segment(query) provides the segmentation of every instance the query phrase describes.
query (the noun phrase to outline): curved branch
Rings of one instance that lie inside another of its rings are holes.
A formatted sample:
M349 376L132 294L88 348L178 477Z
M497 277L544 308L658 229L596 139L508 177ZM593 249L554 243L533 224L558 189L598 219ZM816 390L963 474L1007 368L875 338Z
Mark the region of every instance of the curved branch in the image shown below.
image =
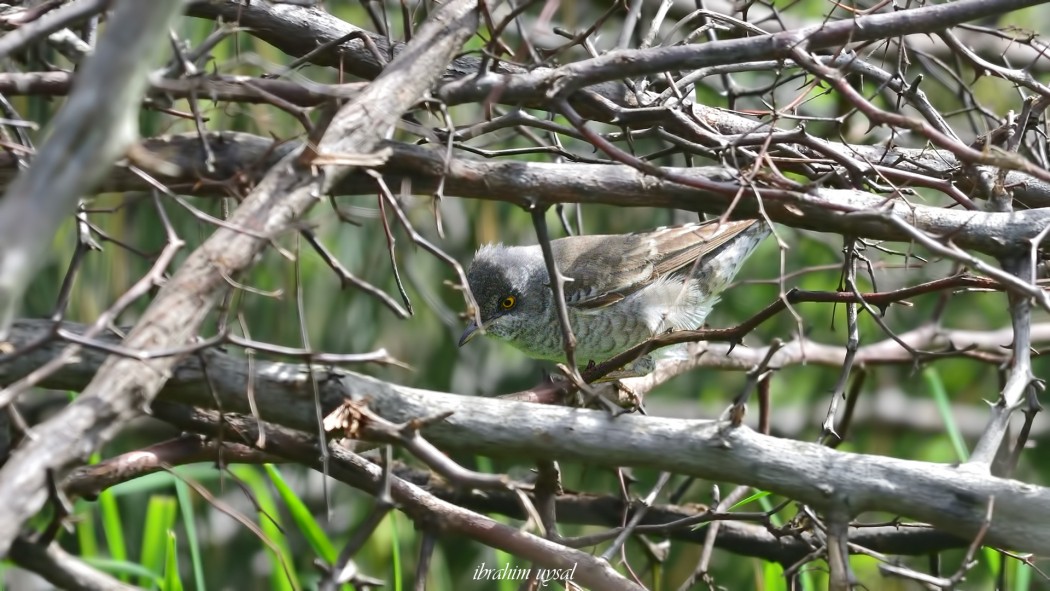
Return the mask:
M482 69L482 61L470 56L458 58L443 75L449 82L441 89L440 98L450 104L497 101L503 104L547 108L551 88L561 91L586 86L587 92L600 101L623 108L646 107L665 104L658 93L630 91L619 79L627 75L697 68L697 64L730 64L786 57L793 45L804 40L810 50L878 38L878 30L890 36L941 31L947 26L1036 4L1034 0L970 0L808 26L765 36L690 45L615 52L556 68L525 69L497 59L488 70ZM385 54L398 54L401 44L390 45L384 37L363 31L328 14L299 7L252 3L247 5L233 0L215 0L193 3L189 15L245 24L254 34L293 56L309 55L310 63L337 68L364 78L373 78L383 68L368 46L369 42ZM843 154L852 154L868 163L879 164L915 174L937 173L943 180L958 180L966 191L967 178L952 178L960 163L948 150L913 149L872 145L853 146L829 141L827 146ZM725 136L767 131L769 124L725 110L685 100L682 105L689 117ZM1050 183L1013 171L1006 178L1020 201L1030 207L1050 206ZM638 122L575 94L570 97L574 107L590 119L628 126L648 127L656 122L651 108ZM665 111L658 117L668 129L682 128L672 113ZM804 146L794 146L802 153L819 159L822 155ZM315 50L339 39L345 41L322 51ZM306 39L318 39L319 46L310 44Z
M108 488L144 475L187 464L208 461L224 465L235 463L255 464L286 461L278 450L277 455L260 451L244 444L192 435L183 436L74 470L62 484L66 494L93 497ZM685 506L656 504L649 507L639 524L638 533L666 535L674 539L700 544L706 539L704 529L694 527L706 521L718 520L721 525L717 545L733 553L788 564L801 560L819 542L806 532L797 537L776 535L762 523L749 523L743 515L709 515L709 507L692 503ZM418 487L437 498L482 514L496 513L516 519L528 519L517 492L500 488L472 489L396 461L391 469L393 475ZM849 541L873 551L905 555L923 554L967 546L966 540L927 527L855 526L850 529ZM621 527L625 516L629 519L637 508L617 496L564 491L554 496L555 512L564 523L604 526L613 534ZM189 414L184 407L172 403L156 405L161 419L175 419L179 426L194 431L214 432L213 425L201 430L202 425L176 420ZM253 441L251 434L237 433L246 441ZM536 502L536 491L526 493ZM346 482L352 486L361 484L355 480Z
M396 142L381 142L376 148L392 150L389 159L376 169L389 177L388 185L395 186L410 180L413 192L424 193L443 185L445 194L516 203L526 208L534 204L597 203L630 207L666 207L723 215L733 198L652 177L624 165L511 161L488 161L459 158L446 159L443 151ZM884 196L853 190L811 188L808 192L789 192L790 199L763 199L764 210L773 221L804 229L892 241L912 241L911 234L889 219L892 213L922 232L951 240L956 246L994 255L1028 252L1031 242L1050 222L1050 209L1023 210L1010 213L954 210L896 200L888 202ZM275 144L273 140L245 133L226 132L207 135L207 140L215 154L215 173L207 173L199 136L181 135L149 140L142 145L160 157L176 164L185 174L169 181L174 190L198 194L226 194L252 184L276 161L301 147L298 143ZM676 175L721 183L736 183L736 172L720 167L665 168ZM351 173L330 189L335 194L375 194L375 179L364 173ZM117 168L102 187L108 191L145 189L149 186L130 172ZM734 217L755 217L761 214L757 198L745 191L734 208ZM15 169L13 161L0 157L0 184L10 179Z
M118 4L109 26L95 53L88 59L79 73L79 85L51 123L49 136L27 170L16 178L0 200L0 235L5 239L0 255L0 340L5 333L26 288L40 266L58 228L72 212L83 193L91 192L103 175L137 138L136 115L147 86L146 74L161 44L157 40L162 38L183 7L182 1L145 3L128 0ZM83 2L71 6L91 5Z
M191 340L228 285L225 280L253 264L272 238L289 229L342 176L349 172L349 166L311 166L316 155L351 155L372 152L401 115L429 89L448 62L477 27L476 0L454 0L433 13L401 55L353 101L336 112L317 147L284 157L235 211L228 222L195 250L163 287L124 342L126 348L151 349L183 345ZM177 359L169 358L140 361L124 358L110 358L101 368L81 396L64 410L35 429L36 438L27 438L0 470L0 497L12 500L0 506L0 555L4 554L26 520L42 507L47 495L47 475L53 471L62 472L83 459L140 413L163 385Z
M430 524L437 528L474 539L488 546L500 549L548 568L573 571L573 580L590 588L614 591L642 591L641 587L621 575L606 561L585 552L566 547L556 542L501 523L434 496L421 487L392 475L384 475L383 468L342 446L329 445L331 463L323 468L315 436L265 424L265 438L274 449L279 449L285 457L317 470L323 470L333 477L373 494L383 494L382 489L388 482L391 498L417 523ZM222 428L226 437L246 437L251 440L259 439L259 421L212 411L199 411L179 405L162 402L158 404L158 413L182 428L205 432L215 437Z
M313 391L306 383L313 376L326 413L340 406L348 398L364 403L385 419L397 423L452 412L447 421L427 427L421 434L442 449L513 458L576 460L594 465L647 467L714 480L738 482L787 496L820 510L834 508L855 514L865 511L883 511L927 522L942 530L969 539L984 525L986 499L995 496L996 513L986 538L987 543L1036 552L1050 545L1050 532L1040 525L1050 519L1050 489L1003 478L960 467L835 451L819 445L760 435L746 427L733 428L724 423L630 415L611 417L608 413L487 398L469 397L407 388L344 370L310 371L298 365L256 362L254 375L246 362L213 350L201 355L207 366L207 382L200 360L193 359L176 366L161 396L206 408L220 407L229 412L250 413L246 394L250 380L263 419L311 433L316 427ZM49 387L80 389L95 373L103 356L87 350L81 358L48 380ZM25 346L48 324L40 321L19 322L15 344ZM0 366L0 381L6 382L34 366L20 357ZM62 345L54 342L35 350L34 355L51 354Z
M62 549L57 543L52 543L45 547L20 536L12 544L8 557L17 565L37 574L58 588L85 591L134 591L142 588L126 584L109 575L98 570Z

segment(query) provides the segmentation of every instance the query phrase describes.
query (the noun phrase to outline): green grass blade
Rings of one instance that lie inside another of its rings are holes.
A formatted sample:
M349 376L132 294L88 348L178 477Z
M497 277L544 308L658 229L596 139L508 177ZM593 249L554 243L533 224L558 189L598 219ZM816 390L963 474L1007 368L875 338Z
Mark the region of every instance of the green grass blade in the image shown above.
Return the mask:
M260 513L257 517L258 525L270 544L264 544L271 555L272 568L270 573L268 588L274 591L298 591L302 586L288 545L288 541L281 527L278 507L265 479L259 473L257 469L251 466L233 466L232 471L248 487L258 506Z
M731 506L729 510L734 510L754 501L757 501L766 497L770 495L771 493L767 491L756 491L756 492Z
M156 495L149 498L143 528L142 543L140 557L140 564L154 573L162 573L165 565L165 553L168 542L168 534L175 524L177 507L176 501L173 497ZM148 585L148 581L140 577L138 584L142 586Z
M398 521L396 511L391 511L388 515L386 521L390 529L391 549L391 563L393 584L392 588L396 591L402 591L403 587L402 574L402 566L400 554L400 540L398 534Z
M312 513L302 500L288 485L277 467L272 464L264 464L266 472L286 507L295 525L316 553L329 565L334 564L337 558L337 552L333 543L314 518Z
M1026 591L1033 588L1032 580L1034 569L1029 565L1017 560L1012 560L1008 563L1012 566L1008 572L1013 574L1010 580L1012 582L1009 586L1010 591Z
M77 509L75 512L76 517L75 528L79 551L78 555L82 558L94 558L100 556L100 551L98 543L96 524L96 520L94 512L94 504L81 499L76 502Z
M165 564L162 588L165 591L183 591L184 588L179 574L178 561L178 556L177 537L174 531L167 531L167 540L164 565Z
M124 529L116 497L111 490L105 490L99 495L98 502L102 526L106 541L107 550L111 559L116 562L128 562L128 557ZM128 579L125 574L121 573L116 576L127 583Z
M175 485L181 515L189 549L194 579L194 588L198 591L206 591L206 586L199 539L196 530L195 514L193 504L193 499L188 485L181 479L177 479Z
M128 579L134 577L140 580L147 580L146 587L158 587L162 582L161 578L154 572L137 563L128 561L120 561L103 558L83 558L84 562L96 569L114 576L121 579Z
M928 367L923 371L923 375L947 431L950 441L959 461L964 462L968 460L968 450L964 440L951 412L951 402L938 372L933 367Z

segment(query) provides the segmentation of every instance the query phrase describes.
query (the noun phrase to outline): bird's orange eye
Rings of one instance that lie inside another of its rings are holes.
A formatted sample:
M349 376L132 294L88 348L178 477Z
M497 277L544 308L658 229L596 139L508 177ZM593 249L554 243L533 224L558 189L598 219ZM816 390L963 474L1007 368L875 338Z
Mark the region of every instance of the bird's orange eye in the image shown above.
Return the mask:
M516 298L513 296L506 296L500 303L501 308L505 310L509 310L515 306L516 302Z

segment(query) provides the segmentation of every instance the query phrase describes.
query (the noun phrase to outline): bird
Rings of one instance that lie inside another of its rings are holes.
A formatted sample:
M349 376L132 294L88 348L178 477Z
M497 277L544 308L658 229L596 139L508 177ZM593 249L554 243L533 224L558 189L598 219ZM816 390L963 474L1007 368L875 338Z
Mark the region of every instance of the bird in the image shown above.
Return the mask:
M559 274L565 278L564 296L570 324L576 339L575 357L581 367L602 362L665 331L698 329L748 257L770 232L768 225L759 220L715 221L664 227L629 234L569 236L549 242ZM508 246L498 243L479 247L466 273L468 286L477 303L480 324L472 317L458 342L461 348L480 333L503 340L534 359L565 361L563 335L544 257L540 245ZM642 375L652 370L653 360L644 358L634 373Z

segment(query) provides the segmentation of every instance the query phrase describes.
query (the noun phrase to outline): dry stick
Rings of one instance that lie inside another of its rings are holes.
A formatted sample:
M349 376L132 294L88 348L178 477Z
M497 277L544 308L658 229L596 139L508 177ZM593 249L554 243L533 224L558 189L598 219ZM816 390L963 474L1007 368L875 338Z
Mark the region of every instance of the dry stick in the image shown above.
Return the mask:
M791 54L799 65L824 80L837 90L873 123L886 124L912 131L925 137L938 147L950 151L962 161L973 164L988 164L1011 170L1021 171L1041 180L1050 182L1050 172L1015 153L1010 153L1000 150L981 151L967 146L956 139L946 135L925 121L914 119L902 114L885 111L876 107L866 99L855 89L833 68L826 66L818 61L801 47L796 47L791 50Z
M181 346L150 350L131 349L104 339L106 335L98 335L94 328L80 332L66 330L59 324L51 332L60 339L73 344L78 352L80 348L101 351L132 360L145 361L184 356L228 344L280 356L300 359L306 362L313 362L337 366L361 363L373 363L396 366L405 369L412 369L408 365L392 357L382 348L368 353L350 354L320 353L305 349L286 347L242 337L226 332ZM55 360L49 360L47 365L33 372L14 384L10 389L24 387L27 380L38 384L49 374L60 368L62 364L51 367ZM0 356L0 362L7 362L39 344L33 344L25 348L15 351L8 356ZM8 391L0 391L5 396ZM68 358L62 363L69 363Z
M213 173L215 169L215 156L205 133L206 128L198 100L200 95L195 91L191 91L188 102L197 133L201 143L201 148L204 155L204 169L209 173ZM175 58L167 73L176 75L180 74L190 77L196 77L200 72L196 67L183 53L183 47L173 30L169 32L171 44Z
M178 479L199 495L206 502L220 512L235 520L267 547L277 558L287 582L291 584L294 580L287 554L280 551L276 542L265 533L260 525L221 498L215 496L202 484L173 471L170 466L165 466L165 470L174 478ZM248 495L256 506L256 510L272 520L273 517L268 516L250 494L247 485L242 483L234 477L236 482L241 486L243 491Z
M106 335L98 335L94 327L82 332L70 331L57 324L50 334L74 345L69 350L77 352L82 348L105 352L131 360L146 361L173 357L177 358L218 347L224 344L233 344L239 347L269 354L336 366L361 363L376 363L411 369L408 365L392 357L382 348L372 352L356 354L319 353L298 348L286 347L242 337L226 332L182 346L148 350L131 349L104 339ZM69 362L71 353L65 353L63 363L56 363L55 359L48 360L48 364L34 371L14 384L10 389L25 387L26 382L40 383L50 374ZM34 343L7 356L0 356L0 362L7 362L42 344ZM0 391L4 396L8 391Z
M461 466L426 440L419 434L419 430L428 424L442 421L448 417L442 413L429 418L414 420L400 425L396 425L375 414L365 406L355 405L350 412L359 413L362 420L359 425L360 432L351 432L347 435L352 438L362 437L370 441L377 441L396 444L406 449L446 480L460 486L468 488L510 490L524 487L506 477L470 470Z
M728 419L733 427L741 425L746 411L746 405L752 389L757 387L760 382L768 380L774 371L770 368L770 364L777 352L783 347L783 343L779 338L775 338L770 344L761 361L747 371L745 383L741 388L738 394L734 397L732 405L725 411L720 419Z
M650 507L655 503L657 498L668 482L671 476L671 472L661 472L658 477L656 482L646 497L640 501L640 506L636 507L629 522L624 526L610 546L602 553L601 557L603 560L610 561L614 555L621 550L626 542L628 537L632 535L641 522Z
M1012 274L996 268L990 264L953 245L945 245L916 228L893 213L876 213L872 214L856 213L851 215L859 217L876 216L889 221L912 237L914 241L918 242L933 252L959 262L970 268L986 275L1002 284L1008 290L1032 298L1044 310L1050 311L1050 295L1044 290L1033 282L1026 282Z
M100 42L96 51L79 69L81 83L51 121L47 139L34 158L30 167L17 176L0 201L0 235L5 238L0 254L0 336L2 340L29 283L45 260L52 239L59 227L76 209L77 202L84 193L91 192L118 158L126 152L136 139L135 117L146 88L146 74L157 49L156 36L165 32L181 11L184 2L140 2L125 0L118 4L104 38ZM19 29L0 40L0 57L10 50L2 40L19 35ZM47 15L52 16L63 11L59 9Z
M769 35L705 43L612 52L595 58L548 69L541 68L522 73L470 77L445 85L441 92L442 98L453 104L477 101L500 88L502 93L501 100L512 103L545 100L554 91L560 97L568 96L575 91L604 82L672 70L686 70L728 63L792 57L791 51L801 43L806 43L810 49L839 48L845 44L864 41L880 41L884 38L942 30L953 25L1038 4L1040 0L961 0L953 3L871 15L829 23L822 23Z
M991 289L1001 289L1000 284L992 280L962 275L956 275L893 291L861 294L850 292L817 292L792 289L744 322L735 327L724 329L704 329L692 331L680 331L659 335L624 352L611 359L585 371L584 376L588 382L592 382L629 363L638 357L656 349L682 343L706 341L725 341L736 345L749 333L757 327L794 303L815 302L841 303L866 302L884 309L892 303L903 301L916 296L941 290L968 287Z
M138 416L165 383L177 359L150 360L146 363L113 357L106 362L80 397L57 415L37 427L39 441L25 441L0 470L0 497L13 500L0 506L0 555L4 554L25 520L38 511L46 499L46 471L66 469L87 456L92 450L115 435L125 423ZM434 13L403 53L357 98L339 111L321 142L319 152L338 154L369 152L431 85L476 27L475 1L453 0ZM231 276L251 265L269 242L221 227L192 254L165 285L124 343L127 348L149 348L185 343L194 336L226 286L222 273ZM302 166L299 153L291 153L275 166L230 217L232 225L256 228L271 236L283 231L349 171L346 167L325 166L322 174Z
M983 527L968 545L963 559L955 573L950 577L941 577L917 571L907 567L895 564L884 557L878 566L880 573L915 581L934 589L955 590L968 572L979 563L974 558L976 553L982 546L982 542L988 526L991 522L995 498L991 497L987 503ZM939 573L939 555L931 555L932 572Z
M869 365L915 365L916 361L956 358L960 357L998 366L1008 362L1010 357L1001 353L1002 345L1011 339L1010 329L986 331L971 331L944 329L935 324L930 323L900 335L860 347L857 354L857 362ZM732 371L747 371L768 354L769 346L743 349L732 343L727 344L715 342L719 338L712 338L710 342L702 343L690 359L662 361L653 373L643 377L626 379L626 384L638 397L677 376L696 368L722 369ZM773 360L778 368L801 364L816 365L839 368L845 355L845 348L813 341L803 336L792 341L786 342ZM564 384L538 386L530 390L500 396L501 399L544 404L560 403L566 392ZM1032 326L1041 342L1050 337L1050 324L1043 323ZM917 358L913 347L935 345L946 349L941 352L919 354ZM913 346L906 349L899 342L909 343ZM603 385L594 388L601 393Z
M86 253L91 250L102 250L101 246L90 237L90 230L84 228L87 224L86 215L83 211L77 213L77 233L78 239L65 274L62 280L51 317L56 324L64 319L73 285Z
M369 170L368 173L379 187L381 196L392 209L403 229L407 232L414 243L430 253L449 266L455 271L462 287L462 294L468 310L472 310L475 321L480 325L480 308L477 304L471 291L464 270L457 260L417 232L391 191L382 177Z
M147 273L122 295L105 311L99 317L92 326L78 335L85 341L68 338L72 335L62 335L66 339L75 344L68 346L61 353L15 382L0 391L0 408L10 405L21 394L39 383L52 373L59 370L69 363L80 351L82 346L87 346L93 338L100 334L117 319L120 314L137 299L149 293L154 287L163 283L163 275L184 243L175 233L156 195L153 197L167 235L167 243ZM61 328L56 324L54 329L56 334L60 333Z
M821 56L816 56L817 60L835 67L841 67L851 72L876 81L893 91L916 109L934 128L948 136L958 140L958 136L944 118L942 114L931 104L926 95L918 86L917 82L910 84L901 77L860 58L856 53L847 51L829 57Z
M245 347L244 352L247 366L245 396L248 402L251 411L251 415L257 422L261 424L262 418L259 412L255 396L256 382L257 372L255 368L255 364L256 360L255 356L256 352L252 347ZM241 331L245 334L247 339L251 340L249 328L242 311L238 310L236 315L236 319ZM259 428L260 438L254 442L255 447L266 448L265 431Z
M349 582L358 575L352 559L355 554L368 542L373 533L386 517L389 512L395 508L395 504L390 494L390 483L392 476L392 459L391 446L387 445L383 447L384 462L382 466L382 479L372 510L361 524L357 526L327 574L319 584L319 588L325 591L334 591L341 584ZM322 469L326 480L329 475L329 453L326 449L323 453ZM322 435L322 445L328 446Z
M589 588L613 591L642 591L641 587L627 580L607 563L585 552L578 551L500 523L485 516L436 498L424 489L394 476L385 476L382 468L341 446L329 443L332 457L331 476L350 485L375 495L386 481L390 485L390 495L399 508L417 523L438 523L443 531L458 534L550 568L566 569L576 565L575 582ZM256 437L254 422L245 417L229 416L221 424L214 412L200 411L158 400L155 410L158 415L182 428L211 433L221 430L229 437L236 437L250 441ZM318 469L318 453L312 436L267 424L267 439L273 442L287 459Z
M77 24L102 12L111 4L111 0L76 0L47 13L40 18L20 26L15 30L4 35L0 40L0 59L19 51L42 37ZM141 59L141 55L135 56Z
M837 448L841 443L845 441L850 427L856 406L866 380L867 372L865 368L861 365L854 373L854 377L846 395L846 406L844 410L836 432L838 436L836 440L827 442L827 445L832 448ZM768 435L768 430L763 432Z
M716 182L705 179L692 178L646 163L616 147L587 128L584 119L563 99L556 107L594 145L618 161L630 165L647 174L688 186L724 194L727 190L739 196L741 187L734 188L732 183ZM1003 273L969 254L953 254L953 258L964 260L968 265L994 277L1007 285L1033 293L1043 307L1050 310L1050 298L1044 293L1020 282L1008 274ZM992 163L1005 168L1016 168L1016 163L1008 158L984 158L983 154L952 141L929 127L929 135L939 135L943 140L944 147L954 148L958 154L960 150L978 153L972 161ZM792 199L792 192L776 189L756 189L756 198L784 200ZM927 130L928 124L917 122L901 116L891 116L879 110L879 113L899 124L914 123ZM828 76L828 68L810 59L805 65ZM1040 178L1049 172L1028 170L1035 166L1025 161L1025 167L1019 168ZM904 223L891 213L880 214L899 224ZM805 59L807 54L796 50L796 59ZM916 229L908 227L903 229L914 235ZM925 242L935 242L924 235ZM845 83L837 85L850 88ZM854 213L859 216L872 214Z
M561 471L558 462L553 460L538 460L537 465L537 475L533 488L533 493L536 498L535 505L540 518L540 523L547 538L556 541L562 541L557 528L556 498L564 492L561 480Z
M988 470L1004 439L1012 412L1021 406L1029 389L1036 380L1031 367L1031 329L1032 309L1031 300L1027 297L1008 293L1011 319L1014 335L1012 346L1012 357L1007 380L997 402L992 408L992 417L977 443L967 463L971 466ZM1022 281L1034 281L1034 269L1028 256L1019 256L1012 259L1003 259L1003 270L1012 273Z
M349 372L335 372L320 385L329 409L349 398L369 398L369 405L389 420L404 421L442 411L455 411L448 421L430 426L424 435L444 450L476 452L483 441L486 454L502 457L575 459L597 465L622 464L648 467L719 480L740 479L757 488L778 492L818 506L831 502L825 493L830 490L847 495L856 507L904 514L971 537L976 529L975 508L967 499L996 495L997 519L989 531L989 541L1023 550L1050 545L1043 531L1032 527L1050 499L1047 489L947 466L866 455L837 453L814 445L757 435L743 428L726 431L709 422L626 416L610 419L606 413L528 405L405 388ZM302 383L302 371L296 364L259 363L257 395L264 418L310 432L314 427L313 405ZM208 351L208 372L225 412L247 413L244 361L216 351ZM165 390L168 398L208 407L216 406L196 361L180 365ZM103 359L97 352L85 351L81 363L66 367L47 388L80 389ZM21 372L39 361L25 358L0 367L0 372ZM16 333L22 343L33 340L21 322ZM54 344L40 354L53 355L62 348ZM987 346L997 347L1004 337L996 335ZM46 330L50 323L36 320L37 330ZM667 440L677 441L674 450L666 447ZM915 494L901 495L902 486ZM521 417L508 424L506 416ZM310 462L316 465L316 450Z
M257 464L283 462L283 458L237 442L210 440L195 434L184 434L178 437L105 459L96 464L81 467L71 472L61 483L63 490L72 497L94 498L111 487L147 475L166 470L171 467L203 462L215 463L220 461L226 463Z
M405 307L406 314L410 316L414 313L413 306L402 281L397 261L395 248L396 244L396 240L393 235L390 226L386 213L385 199L381 197L377 199L378 203L379 215L386 240L387 245L388 257L390 261L392 274L397 288Z
M1039 94L1043 100L1050 99L1050 87L1038 81L1028 69L1013 69L997 65L982 58L964 44L948 29L943 29L936 33L953 51L971 63L973 67L988 75L1000 77L1019 86L1027 88ZM1019 122L1022 130L1028 125L1028 117L1022 117ZM1046 108L1044 103L1042 108Z
M849 514L842 510L831 512L828 517L826 545L827 553L827 560L829 571L829 580L828 587L829 591L850 591L857 580L850 567L849 560L848 538Z
M618 51L626 50L630 45L634 30L641 15L642 6L645 4L644 0L633 0L630 4L628 13L624 20L619 38L616 47Z
M328 486L329 482L328 475L329 455L325 443L324 414L320 393L315 376L315 366L311 359L306 359L306 372L311 388L313 396L317 426L316 432L321 452L322 474L322 487L327 516L331 520L333 510ZM302 256L301 241L297 238L295 245L294 282L296 309L301 346L307 351L313 351L307 325L302 276Z
M799 508L797 516L806 518L808 520L813 522L814 526L815 540L810 545L811 551L791 565L784 568L783 577L788 580L793 580L797 578L803 568L817 560L827 558L827 539L825 533L826 529L822 521L813 511L810 507L803 505Z
M839 403L844 396L860 341L857 305L856 301L851 301L845 304L846 311L847 331L846 353L835 385L833 389L831 400L824 420L821 426L821 433L817 440L824 441L829 435L841 440L841 436L835 432L834 425ZM846 290L856 293L856 265L857 261L856 242L855 238L847 236L843 238L845 245L843 251L845 255L844 266L844 281Z
M454 86L456 103L482 101L493 97L511 104L543 100L552 88L560 89L558 82L565 81L571 90L625 77L660 73L669 70L687 70L722 63L784 58L788 49L801 39L808 39L812 49L837 48L854 41L875 41L890 37L943 30L954 25L1039 4L1039 0L965 0L959 2L863 16L832 23L822 23L776 34L709 43L616 52L583 62L533 71L501 64L502 71L489 73L466 69L466 65L476 65L481 60L459 60L448 73L449 78L468 73ZM241 17L255 35L292 55L301 55L315 48L306 41L317 38L330 39L344 31L359 30L329 15L318 15L316 11L284 5L227 1L194 4L191 8L192 15L232 22ZM370 78L381 67L363 44L348 44L342 48L347 57L343 65L348 72ZM311 60L322 66L340 66L335 52L324 52ZM372 34L376 42L386 43L383 37ZM506 90L501 98L497 91L502 87Z
M140 587L130 585L122 582L86 563L76 556L69 554L56 543L49 544L45 547L35 540L30 539L26 536L19 536L12 544L10 552L6 558L10 560L16 565L28 571L33 572L56 587L62 589L96 589L110 591L141 591Z
M565 297L564 286L567 278L561 274L554 259L545 217L546 208L532 206L530 213L544 259L549 281L548 287L552 290L560 328L562 332L563 342L567 363L566 374L576 387L586 390L586 383L580 375L575 352L577 341L571 326Z
M661 27L663 21L673 4L673 0L663 0L660 5L655 16L650 20L649 27L643 38L639 48L643 49L651 47Z
M710 561L719 531L721 527L721 522L712 520L705 534L704 543L697 566L688 578L679 586L678 591L687 591L694 588L694 586L699 579L708 577ZM738 486L724 499L716 499L716 506L711 509L711 513L724 513L743 498L752 488L747 486Z
M420 543L419 556L417 563L413 591L426 591L430 565L432 561L434 550L436 549L439 538L436 532L431 527L423 526L420 530L422 538Z
M770 389L771 375L766 375L758 381L757 386L759 409L759 416L757 428L758 432L768 436L771 432L771 413L772 415Z
M981 528L967 549L963 559L958 569L949 579L950 583L949 588L956 588L958 584L964 580L965 574L979 563L974 559L977 552L982 548L984 537L993 518L995 503L995 496L988 498L986 512L984 522Z
M411 314L411 309L405 310L385 292L372 284L358 278L347 269L340 262L320 241L312 230L302 229L300 233L314 249L321 258L335 273L339 279L342 287L352 286L375 298L397 316L402 319L408 318ZM409 303L406 297L405 302Z
M191 435L118 456L74 471L60 484L70 496L96 496L106 488L164 469L163 465L174 466L203 462L232 462L252 464L282 462L287 460L243 445ZM670 505L651 507L648 524L638 526L635 533L671 536L678 540L697 543L704 541L690 526L713 521L768 523L768 513L715 513L709 510L677 506L678 500L669 498ZM946 535L916 528L901 528L898 522L889 525L856 527L851 536L859 545L893 549L904 554L925 554L936 549L967 546L968 542L960 540L948 544ZM464 496L459 485L431 481L427 490L436 496L485 513L499 513L514 518L524 515L518 498L508 498L514 493L489 489L482 495ZM740 541L750 539L752 552L737 547L736 553L782 562L785 551L798 555L803 539L776 539L760 524L756 530L745 526L733 529L723 527L721 535ZM570 523L607 526L617 519L606 509L612 504L623 504L619 497L559 493L558 503L569 508L562 516ZM590 546L613 538L623 528L615 527L597 534L553 540L570 547ZM432 477L427 472L402 466L395 469L395 474L410 482L423 482ZM762 535L762 540L748 536L748 532ZM536 506L542 505L537 492Z
M316 352L312 350L274 345L269 343L248 339L232 334L220 335L221 341L231 343L244 348L251 348L259 352L265 352L275 355L296 358L321 364L338 365L370 362L397 366L408 369L407 365L393 358L382 348L372 352L355 354L343 354ZM146 359L155 358L161 356L159 354L142 356ZM168 353L168 357L175 353Z
M444 175L450 194L528 206L526 193L546 205L566 202L607 204L634 207L642 204L722 214L726 201L720 188L715 194L669 182L656 182L628 166L568 163L555 165L521 161L488 162L456 158L446 164L441 155L422 147L386 142L393 153L387 164L379 169L393 181L411 171L416 190L430 190ZM1013 213L974 212L898 202L888 203L884 197L859 192L811 187L808 193L774 192L770 201L769 190L759 190L772 220L800 228L899 241L912 240L911 236L874 212L887 206L928 234L949 236L963 248L998 256L1029 246L1029 240L1050 224L1050 213L1045 209L1020 210ZM201 179L187 174L177 179L180 189L191 194L212 195L223 192L234 181L253 182L262 176L257 172L296 147L290 143L275 146L272 140L245 133L223 133L223 180ZM852 147L867 158L899 167L930 167L931 174L944 174L950 163L957 162L945 151L900 149L873 151L867 146ZM145 148L157 151L190 170L201 165L197 136L178 135L144 142ZM1007 179L1036 204L1048 198L1047 185L1017 173ZM338 184L340 194L375 194L375 181L361 173ZM145 184L120 168L110 171L106 190L139 190ZM731 180L732 171L723 168L701 167L692 169L667 168L678 176ZM11 179L14 162L0 169L0 178ZM748 211L757 214L755 199L748 196ZM727 190L739 188L727 182L715 184Z
M954 23L964 22L978 16L1005 12L1026 5L1031 2L971 2L904 11L888 15L865 16L848 22L835 23L744 40L740 43L720 42L705 44L705 51L697 52L692 45L688 53L680 51L678 47L636 51L584 62L553 70L515 74L504 80L504 76L490 76L483 72L466 70L476 76L463 77L468 81L451 83L449 92L460 102L472 101L505 94L505 100L516 103L526 99L541 100L547 90L568 81L574 88L620 77L627 73L646 74L690 66L692 61L719 63L725 61L747 62L755 59L785 57L785 49L801 39L806 39L815 47L837 47L849 41L879 39L878 35L893 35L940 30ZM281 47L288 47L291 43L278 37L278 32L300 25L286 22L287 15L278 16L267 10L253 6L249 18L266 23L269 30L255 33ZM227 8L216 6L197 11L211 17L221 14L236 16ZM360 70L370 67L361 49L355 47ZM457 64L454 74L464 72L463 64ZM329 66L332 60L318 60ZM632 72L624 72L625 65ZM725 120L727 116L713 119Z

